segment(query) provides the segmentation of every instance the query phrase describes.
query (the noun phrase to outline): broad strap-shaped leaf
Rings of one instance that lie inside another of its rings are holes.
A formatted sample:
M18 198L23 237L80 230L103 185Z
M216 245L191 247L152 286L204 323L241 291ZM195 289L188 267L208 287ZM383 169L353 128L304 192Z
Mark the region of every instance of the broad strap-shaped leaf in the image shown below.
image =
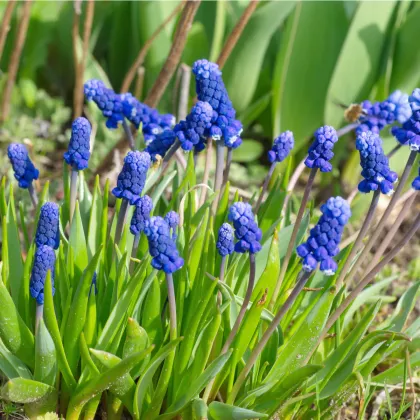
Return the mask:
M268 417L268 414L261 413L254 411L235 406L222 403L221 402L213 401L209 406L209 420L231 420L254 419L259 419Z
M5 399L13 402L26 404L27 403L32 403L44 398L50 395L56 395L56 390L52 387L46 384L36 381L28 379L22 378L15 378L10 380L5 384L1 390L1 397Z
M32 375L27 367L20 359L15 356L6 348L0 339L0 371L9 379L20 377L27 379L32 379Z
M57 373L57 361L54 343L44 323L43 319L40 319L35 341L35 361L34 380L53 386L55 385Z

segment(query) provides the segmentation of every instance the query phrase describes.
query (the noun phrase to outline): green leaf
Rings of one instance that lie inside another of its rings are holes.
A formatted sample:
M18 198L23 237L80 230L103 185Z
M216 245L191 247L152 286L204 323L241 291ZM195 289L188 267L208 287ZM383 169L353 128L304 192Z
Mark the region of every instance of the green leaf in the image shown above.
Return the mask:
M154 346L150 346L148 349L142 352L134 354L130 356L86 383L72 396L69 405L66 418L68 420L74 420L79 419L79 417L84 405L90 400L97 395L108 389L125 375L146 357L152 350Z
M52 387L46 384L33 380L22 378L15 378L8 381L1 390L1 398L18 403L32 403L45 398L51 395L56 395L56 390Z
M92 279L102 253L102 246L92 259L81 277L71 305L64 336L64 346L69 365L74 375L76 374L77 367L80 355L79 348L79 337L84 328L86 319L86 313L90 288L92 283Z
M55 314L52 292L51 275L50 271L48 271L44 286L44 316L45 322L55 346L57 356L57 360L59 368L67 385L71 390L76 388L76 383L69 365L66 356L61 338L60 333Z
M263 382L266 383L290 373L302 365L308 354L312 352L314 344L315 346L319 337L312 332L317 331L321 331L326 323L334 297L334 293L330 290L326 290L300 327L292 337L290 337L280 349L279 356Z
M54 343L44 323L43 318L39 322L38 330L36 334L35 347L35 362L34 379L47 385L54 386L57 374L57 364L56 353Z
M153 192L151 196L153 204L156 206L161 196L167 187L171 182L175 176L177 172L176 170L175 170L166 175L159 184L155 187Z
M32 375L27 367L20 359L15 356L6 348L0 339L0 371L9 379L20 377L28 379L32 379Z
M226 404L214 401L209 405L209 420L233 420L252 419L256 419L265 418L269 416L266 414Z
M255 140L248 139L244 139L242 145L238 148L233 150L233 161L244 163L248 162L254 162L260 158L264 151L264 147L262 143Z
M248 106L248 108L241 112L238 118L242 123L244 127L249 126L253 122L266 110L270 103L272 96L272 92L270 92L257 99L255 102ZM221 2L223 1L218 1Z
M221 370L231 356L232 350L215 359L200 376L193 380L190 386L183 393L167 410L164 414L157 418L162 420L166 419L168 420L174 418L177 413L181 412L192 399L201 392L204 388Z
M293 14L287 22L285 33L280 42L281 47L277 57L274 71L272 111L274 126L274 135L278 135L281 131L292 130L295 137L295 152L304 145L308 136L312 135L313 131L323 123L324 115L323 111L325 104L327 91L341 47L347 31L348 23L343 2L299 2L296 6Z
M34 301L31 302L30 289L30 280L34 255L35 251L35 246L34 244L29 248L24 265L23 279L20 291L19 304L19 312L22 316L25 321L26 325L30 326L33 325L33 311L31 311Z
M164 337L164 327L162 324L162 316L161 318L163 302L161 301L167 299L163 296L161 296L161 291L160 282L156 276L147 294L147 298L145 300L141 321L142 325L147 332L146 337L150 337L150 342L154 344L158 349L162 342Z
M88 255L83 225L79 208L79 204L77 200L70 232L69 245L72 249L74 254L74 267L76 284L78 284L78 281L81 277L83 272L88 264Z
M274 33L293 9L295 2L274 2L267 2L256 10L247 24L242 35L233 50L223 70L223 77L230 97L236 110L240 112L246 109L251 102L255 92L263 63L264 57L270 41Z
M370 91L380 65L382 49L386 40L386 32L394 11L396 1L382 2L379 8L377 3L367 1L360 2L353 18L341 51L329 86L325 111L325 119L327 124L338 126L343 118L343 110L337 106L336 102L347 104L360 101L366 98Z
M399 384L404 381L404 371L406 370L405 361L402 361L394 366L380 373L372 378L372 382L376 384L383 384L384 386L388 385ZM420 366L420 351L410 355L410 364L413 371L417 370Z
M140 418L140 414L145 411L144 401L147 391L152 384L153 377L159 366L166 358L176 347L182 339L182 337L172 341L158 351L152 359L139 380L137 385L134 402L134 412L135 418Z
M18 312L12 299L3 282L0 282L0 337L4 344L8 349L12 353L24 362L28 367L33 368L34 366L34 360L35 348L33 335L24 322Z
M95 179L94 193L93 194L89 220L87 241L89 253L90 256L93 256L97 251L100 246L103 235L101 221L103 209L102 196L99 183L99 175Z
M416 87L420 81L420 77L418 71L420 64L420 52L417 47L416 40L420 38L420 28L419 24L420 16L420 8L414 8L409 14L406 20L399 29L396 35L396 41L391 79L391 90L400 89L409 93Z

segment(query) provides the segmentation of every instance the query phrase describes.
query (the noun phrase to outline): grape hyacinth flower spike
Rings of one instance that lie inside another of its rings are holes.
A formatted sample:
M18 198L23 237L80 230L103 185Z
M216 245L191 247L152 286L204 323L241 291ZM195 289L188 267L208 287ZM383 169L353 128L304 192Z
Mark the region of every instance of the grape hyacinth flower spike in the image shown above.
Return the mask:
M176 133L172 130L166 130L155 136L154 140L148 144L145 150L148 154L149 153L153 162L157 162L159 158L164 158L167 153L175 143L176 139Z
M224 280L226 260L228 255L231 255L234 251L234 231L232 227L229 223L223 223L218 232L218 238L216 243L216 247L219 254L222 257L220 269L219 280L223 282Z
M51 271L52 294L54 295L55 290L53 286L54 284L55 262L56 259L54 249L46 245L42 245L37 247L35 252L33 266L30 281L30 294L37 301L35 328L37 330L40 321L43 315L44 293L44 286L48 270Z
M294 146L294 137L292 131L285 131L278 136L274 141L272 147L268 153L268 159L271 164L271 166L265 179L263 185L262 190L259 197L255 208L255 212L258 212L262 202L265 193L277 163L284 161L289 155Z
M302 262L303 270L309 272L314 271L320 262L320 270L327 275L334 275L337 269L337 265L333 258L339 253L339 245L344 228L348 221L351 215L350 207L347 201L338 195L329 199L326 203L321 206L322 215L315 227L311 229L309 237L306 242L298 246L296 250L297 254L303 259Z
M147 152L131 151L125 156L123 167L118 177L117 186L112 191L115 197L122 199L122 203L120 208L115 235L115 243L118 244L121 237L123 226L125 222L128 208L128 205L135 205L139 199L145 185L148 170L151 163L150 155Z
M74 213L76 201L77 187L78 172L87 168L90 156L90 144L91 126L88 120L83 117L77 117L72 124L71 136L67 152L64 153L64 159L68 165L72 167L70 183L70 224L72 220Z
M56 250L59 246L60 237L59 230L59 208L57 204L52 202L47 202L41 206L35 238L35 244L39 247L45 245L50 247Z
M219 191L218 197L214 200L212 208L213 212L216 210L221 192L228 179L232 155L232 150L240 146L242 142L240 135L242 131L242 125L240 121L236 119L236 112L233 106L222 78L222 74L217 64L204 59L195 61L192 69L196 80L196 92L199 101L203 101L209 103L213 110L213 114L209 131L209 137L216 141L216 166L214 188L215 191ZM228 149L226 166L224 177L223 174L224 154L223 143Z
M39 171L35 167L30 159L27 149L23 144L13 143L8 146L8 156L13 168L15 177L20 188L28 189L33 206L36 208L38 201L37 195L33 186L33 181L38 179L39 175Z
M132 258L136 258L140 239L140 235L144 230L148 223L150 218L150 214L153 208L153 204L152 199L147 195L145 195L136 202L135 207L131 221L130 226L130 231L135 237L132 250Z
M161 216L154 216L149 221L144 231L148 239L150 256L152 256L152 260L151 264L155 269L164 271L166 279L167 286L170 317L170 336L171 340L175 339L177 335L176 305L173 278L172 274L184 265L184 260L180 257L174 241L170 235L170 228L166 221Z
M164 219L167 223L169 227L172 232L172 239L175 241L177 237L177 232L176 230L179 224L180 220L178 213L174 211L170 211L165 215Z
M360 192L365 193L372 191L380 190L383 194L392 195L394 191L392 184L396 182L398 178L397 174L390 170L388 159L385 154L382 147L382 141L378 134L369 131L358 134L356 142L356 149L360 152L362 172L362 176L364 179L360 182L358 187Z

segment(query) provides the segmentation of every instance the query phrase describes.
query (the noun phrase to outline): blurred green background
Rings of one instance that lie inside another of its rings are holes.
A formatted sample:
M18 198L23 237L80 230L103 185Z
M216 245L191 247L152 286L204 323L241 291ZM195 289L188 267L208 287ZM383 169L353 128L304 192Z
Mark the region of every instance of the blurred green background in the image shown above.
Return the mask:
M302 158L314 129L325 123L340 127L345 124L342 109L337 103L347 104L365 99L382 100L393 90L400 89L408 93L420 83L420 3L413 1L372 1L368 2L342 1L315 2L261 1L222 71L229 94L245 127L244 145L235 155L236 162L242 165L233 174L238 180L249 179L258 183L265 174L265 151L269 148L274 136L287 129L294 131L296 160ZM46 155L56 149L64 148L66 140L65 130L70 123L74 80L74 67L72 51L72 27L74 7L72 2L33 1L28 32L19 68L17 83L13 94L11 115L1 128L0 137L3 151L7 142L30 138L34 144L36 152ZM84 79L101 78L118 91L126 73L143 44L177 5L177 1L150 1L128 2L96 1L89 56ZM247 5L249 0L227 1L202 1L190 32L181 62L190 65L198 58L217 59L226 39ZM154 42L146 58L143 98L153 83L168 54L177 22L175 18ZM358 162L351 134L336 145L335 172L331 175L349 187L357 184ZM104 119L94 113L98 126L93 165L98 164L114 145L121 134L104 129ZM11 28L0 64L1 74L0 89L3 88L21 11L21 3L14 11ZM173 112L173 79L158 107L161 112ZM398 172L405 163L404 151L394 157L391 163ZM386 131L384 138L386 151L391 149L395 143ZM86 5L83 1L80 31L82 35ZM6 2L1 2L0 17L4 12ZM191 102L194 96L194 83L191 83ZM331 178L323 177L323 182L329 183Z

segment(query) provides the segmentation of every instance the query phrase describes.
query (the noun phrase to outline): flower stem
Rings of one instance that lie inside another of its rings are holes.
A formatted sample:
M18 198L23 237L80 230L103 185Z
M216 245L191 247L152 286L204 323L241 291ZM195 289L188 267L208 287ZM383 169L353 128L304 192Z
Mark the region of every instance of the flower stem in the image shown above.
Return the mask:
M38 199L37 194L32 183L31 183L28 188L28 190L34 209L36 209L38 204Z
M337 137L340 137L350 132L354 129L360 124L358 123L352 123L345 126L338 130L337 131Z
M412 238L420 227L420 215L418 215L411 228L398 243L393 249L389 251L381 261L358 283L354 289L346 298L337 309L330 317L320 335L316 346L315 346L307 357L305 363L307 363L319 344L327 334L330 329L341 315L359 294L375 277L401 250Z
M131 256L132 258L136 258L138 250L140 238L140 233L136 234L134 239ZM131 261L130 264L130 272L131 274L134 270L134 261Z
M121 238L124 225L126 220L128 209L128 202L126 199L122 199L122 201L119 212L115 234L115 238L114 242L117 246L118 245Z
M171 273L166 273L166 278L168 297L169 308L170 322L170 339L174 341L177 337L177 321L176 304L174 288L173 277Z
M282 263L281 269L272 298L270 304L270 309L273 309L274 306L279 294L282 282L283 282L288 266L295 244L299 228L303 218L304 213L309 197L312 186L317 172L317 168L312 168L305 188L304 193L298 213L296 219L288 246L286 254Z
M353 277L356 273L360 266L362 262L366 260L371 249L377 240L382 231L398 200L403 190L405 184L409 176L411 169L416 158L417 151L412 151L409 156L407 163L397 187L388 206L385 211L382 217L374 229L372 229L371 237L357 260L348 274L347 281L350 282Z
M70 225L71 225L74 214L76 202L77 191L78 171L74 169L73 168L71 172L70 187L70 213L69 217Z
M340 272L336 285L338 290L341 289L342 284L345 277L355 256L362 246L363 244L363 240L369 228L376 210L379 201L380 195L380 191L379 189L374 192L371 203L364 221L358 235L348 256Z
M220 272L219 277L220 282L224 282L225 272L227 256L223 256L221 260L220 268Z
M290 308L307 282L312 272L307 272L302 270L299 275L298 280L294 288L283 305L277 313L273 320L268 327L252 352L244 368L241 372L237 379L227 400L227 404L233 404L237 395L258 357L265 347L268 341L276 329L283 317Z
M226 165L224 173L222 186L221 190L223 191L225 186L227 183L229 178L229 174L232 161L233 153L233 149L229 147L228 146L227 151Z
M255 211L256 214L258 212L262 202L262 200L268 187L271 178L277 163L275 160L270 167L270 168L264 181L260 195L256 204Z
M207 147L206 154L205 165L202 183L206 185L207 185L209 180L210 170L212 162L212 158L213 140L210 136L207 140ZM207 196L207 188L203 188L201 192L200 199L200 206L202 206L206 200Z
M379 262L382 256L391 242L398 230L401 224L409 212L412 211L412 206L416 198L416 194L413 194L405 203L403 207L399 213L397 218L386 236L380 243L380 245L374 256L365 271L365 273L369 273Z
M212 209L213 214L215 214L218 207L223 179L224 154L224 146L221 140L216 142L216 168L215 173L214 190L216 193L216 197L213 202Z
M135 150L135 144L133 136L129 126L128 125L125 119L124 119L122 123L123 128L128 142L131 150Z
M401 144L397 144L391 151L387 153L387 157L390 158L403 146Z
M232 343L239 329L241 323L244 317L249 304L252 293L254 287L256 266L255 261L255 254L250 254L249 260L250 262L250 273L248 285L245 297L241 307L240 311L232 329L226 341L221 350L220 355L224 354L228 351L229 347ZM204 392L203 397L203 401L207 402L208 399L215 381L214 377L208 384ZM223 268L223 276L224 274L224 264L222 259L221 270L221 274ZM225 260L226 257L222 258Z

